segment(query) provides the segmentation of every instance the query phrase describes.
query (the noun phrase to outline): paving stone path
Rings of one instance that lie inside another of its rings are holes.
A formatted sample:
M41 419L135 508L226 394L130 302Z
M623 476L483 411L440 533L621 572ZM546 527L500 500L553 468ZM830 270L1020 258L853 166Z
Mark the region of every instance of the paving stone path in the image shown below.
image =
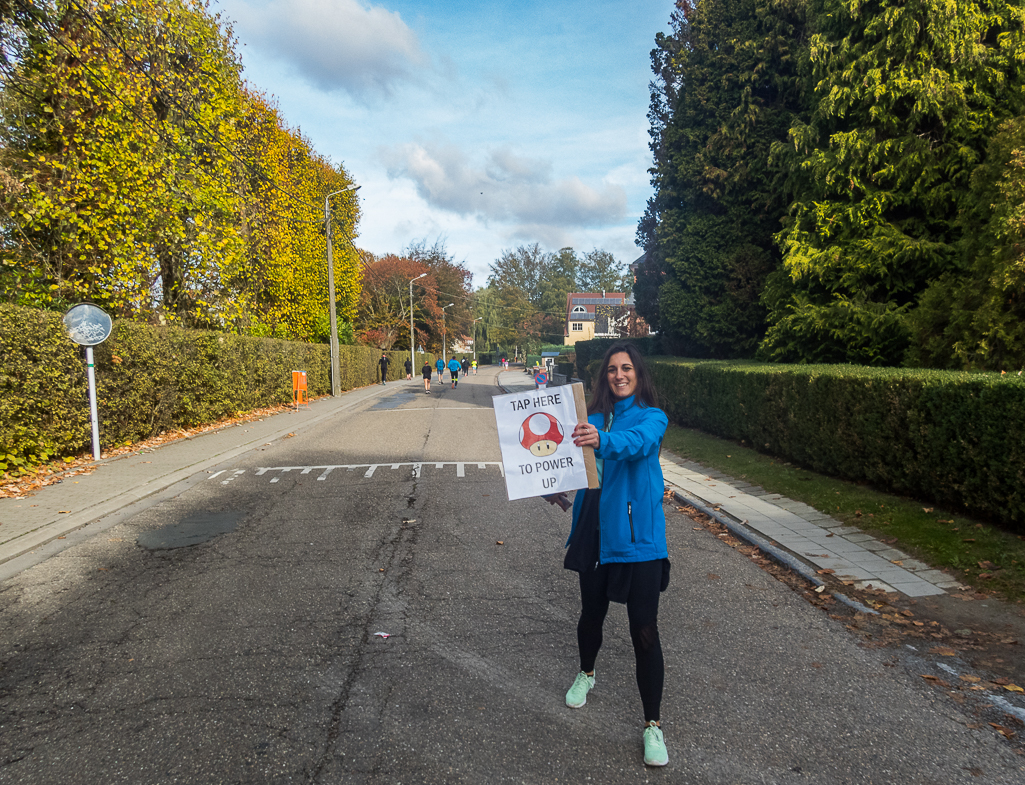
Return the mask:
M889 592L894 591L913 597L943 594L948 590L961 588L959 582L946 573L936 570L854 527L847 526L810 506L767 491L759 487L663 452L661 461L666 482L683 497L731 518L742 526L787 551L801 561L817 569L831 569L837 578L858 588L871 587Z

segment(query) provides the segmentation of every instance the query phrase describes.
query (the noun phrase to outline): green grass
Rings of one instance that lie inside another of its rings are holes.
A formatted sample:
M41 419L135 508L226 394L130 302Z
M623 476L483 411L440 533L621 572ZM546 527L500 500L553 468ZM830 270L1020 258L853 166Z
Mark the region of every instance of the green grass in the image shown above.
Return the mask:
M665 448L682 457L806 504L839 520L893 543L895 547L934 567L947 570L963 583L982 591L991 591L1016 602L1025 601L1025 538L988 523L942 509L932 504L877 491L867 486L822 475L759 453L753 449L691 429L670 426L663 443Z

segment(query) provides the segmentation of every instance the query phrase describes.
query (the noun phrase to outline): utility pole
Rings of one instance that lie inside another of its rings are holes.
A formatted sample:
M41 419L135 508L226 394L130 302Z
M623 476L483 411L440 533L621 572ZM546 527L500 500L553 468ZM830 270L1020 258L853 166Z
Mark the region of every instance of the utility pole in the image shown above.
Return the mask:
M445 317L446 317L445 311L448 307L452 307L455 303L450 303L442 308L443 322L443 363L446 368L447 366L447 356L446 351L447 337L447 333Z
M422 274L409 281L410 313L410 340L411 362L412 373L416 375L415 346L415 341L413 309L413 305L412 286L413 282L422 278L428 274L423 272Z
M477 359L476 334L476 323L482 320L482 316L477 318L473 319L473 335L474 357L474 363Z

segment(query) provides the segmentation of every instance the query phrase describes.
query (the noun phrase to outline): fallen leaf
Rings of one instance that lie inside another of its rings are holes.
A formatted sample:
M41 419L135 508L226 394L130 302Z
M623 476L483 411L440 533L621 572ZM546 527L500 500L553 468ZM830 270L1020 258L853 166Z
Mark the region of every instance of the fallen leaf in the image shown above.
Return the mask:
M504 541L496 541L496 544L499 545L504 545Z
M929 651L933 653L943 656L957 656L957 652L953 649L948 647L935 647Z
M821 569L817 570L817 574L823 575L834 574L835 570L833 569L828 568L824 569Z
M934 508L922 508L924 513L929 513L933 512Z
M986 571L990 571L998 569L997 565L989 561L981 561L977 563L979 568Z
M927 680L932 681L940 681L939 677L934 675L928 674L922 674L921 677Z
M710 580L716 580L720 579L720 576L716 574L712 573L708 573L706 577Z
M1013 737L1015 734L1013 731L996 723L990 722L989 725L995 729L999 733L1009 739Z
M911 618L915 615L909 610L903 610L902 612L901 610L901 615Z
M981 678L977 676L969 674L965 674L958 677L963 681L971 683L976 683L981 681Z
M901 560L892 560L891 563L892 563L899 566L903 566L903 561Z
M61 514L67 514L73 512L70 510L59 510L58 513Z
M1025 689L1017 685L1013 684L1004 685L1004 689L1011 692L1020 693L1025 693Z

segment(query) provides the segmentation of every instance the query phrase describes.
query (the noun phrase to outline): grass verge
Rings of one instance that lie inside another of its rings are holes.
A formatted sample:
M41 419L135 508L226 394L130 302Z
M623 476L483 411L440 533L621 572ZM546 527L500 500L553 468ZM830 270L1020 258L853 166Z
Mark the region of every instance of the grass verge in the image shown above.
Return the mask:
M1025 537L1013 534L993 525L919 501L878 491L867 486L818 474L760 453L750 448L691 429L670 426L663 443L665 448L680 456L776 493L807 504L849 525L855 526L908 553L934 567L947 570L963 583L983 592L992 592L1014 602L1025 602Z

